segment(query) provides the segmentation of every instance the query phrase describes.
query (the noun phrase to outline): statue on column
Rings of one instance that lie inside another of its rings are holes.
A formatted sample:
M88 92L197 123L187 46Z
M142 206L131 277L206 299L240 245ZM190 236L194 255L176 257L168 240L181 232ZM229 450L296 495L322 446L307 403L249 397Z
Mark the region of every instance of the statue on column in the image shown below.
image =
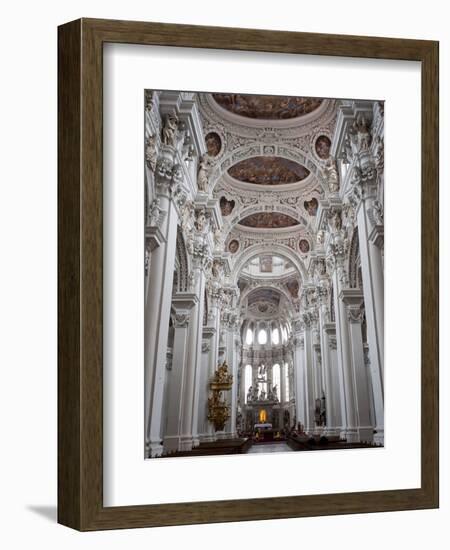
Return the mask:
M217 227L214 232L213 238L214 242L215 248L218 251L223 251L224 246L222 234L221 230Z
M157 156L156 135L149 135L146 141L145 155L146 163L149 169L153 172L155 171L157 162Z
M176 134L178 126L178 118L174 115L167 114L165 118L164 125L162 131L162 141L164 145L175 147L176 145Z
M336 161L333 156L330 155L329 159L327 161L323 170L323 174L328 186L330 193L337 193L339 190L339 179Z
M342 217L341 212L337 209L333 209L330 213L328 219L330 227L333 231L340 231L342 228Z
M197 213L195 222L195 226L196 230L200 233L206 233L208 221L206 215L204 208Z
M362 113L359 113L353 123L352 128L352 132L357 151L356 152L366 151L369 149L371 141L371 137L366 119Z
M251 385L248 390L247 395L247 402L249 402L253 400L253 386Z
M209 180L209 172L210 166L207 154L205 154L200 157L197 176L197 180L198 190L202 192L208 192Z

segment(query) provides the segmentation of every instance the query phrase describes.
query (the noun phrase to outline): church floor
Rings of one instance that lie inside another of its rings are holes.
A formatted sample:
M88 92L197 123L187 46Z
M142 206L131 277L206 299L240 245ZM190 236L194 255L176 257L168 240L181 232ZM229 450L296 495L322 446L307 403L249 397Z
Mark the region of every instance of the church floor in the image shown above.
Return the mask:
M260 453L283 452L292 452L292 450L284 441L276 443L254 444L252 445L247 452L247 454Z
M166 455L161 458L181 456L186 457L219 455L242 454L253 454L257 453L262 454L282 452L293 452L328 450L337 450L376 447L376 445L359 443L348 443L342 440L335 442L325 442L301 439L290 436L287 441L267 442L254 442L249 438L240 438L219 440L212 442L204 442L190 451L176 452Z

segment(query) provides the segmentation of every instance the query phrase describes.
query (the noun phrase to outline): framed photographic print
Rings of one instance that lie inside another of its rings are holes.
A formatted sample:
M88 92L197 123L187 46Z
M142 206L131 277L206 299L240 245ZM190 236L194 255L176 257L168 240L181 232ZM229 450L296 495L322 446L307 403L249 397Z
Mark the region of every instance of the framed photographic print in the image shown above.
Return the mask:
M59 397L58 522L80 530L111 529L429 508L438 507L438 46L437 42L85 19L59 27Z

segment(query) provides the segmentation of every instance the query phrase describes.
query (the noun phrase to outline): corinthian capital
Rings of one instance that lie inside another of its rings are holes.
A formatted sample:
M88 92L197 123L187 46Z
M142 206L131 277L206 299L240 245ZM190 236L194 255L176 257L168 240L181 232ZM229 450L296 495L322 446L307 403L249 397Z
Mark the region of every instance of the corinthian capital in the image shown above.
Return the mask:
M223 300L223 296L224 292L220 284L217 280L211 279L207 281L207 286L206 286L208 297L212 306L220 306Z
M310 311L302 314L302 318L305 328L309 329L314 327L317 323L318 318L316 312L312 311Z
M348 310L348 319L350 323L362 323L364 316L364 310L361 308L349 307Z
M189 310L184 312L178 312L172 315L172 320L174 328L187 328L190 318L190 314Z

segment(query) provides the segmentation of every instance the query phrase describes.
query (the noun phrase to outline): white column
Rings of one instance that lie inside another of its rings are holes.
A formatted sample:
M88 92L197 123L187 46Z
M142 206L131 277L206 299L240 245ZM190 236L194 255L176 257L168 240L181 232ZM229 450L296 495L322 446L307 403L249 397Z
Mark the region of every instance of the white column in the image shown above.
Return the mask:
M374 191L369 196L361 199L357 211L357 217L364 299L366 313L367 331L367 338L369 346L369 352L376 421L376 430L375 441L382 444L384 440L384 391L383 387L384 373L384 281L382 252L378 246L369 240L370 235L374 227L370 220L373 216L373 212L375 196Z
M341 403L341 409L343 429L340 436L350 442L357 442L359 437L357 427L356 393L352 366L347 313L347 309L341 297L341 291L348 287L348 278L346 267L348 244L346 233L342 228L342 211L339 205L332 208L328 214L328 221L331 233L327 249L327 259L328 269L332 276L336 325L337 351L342 398Z
M204 410L205 418L205 432L199 436L201 441L215 441L216 437L213 423L207 420L207 400L210 394L209 384L218 366L219 346L220 320L220 295L215 293L209 292L209 305L208 320L209 326L203 329L204 334L210 334L210 349L208 359L208 367L206 385L202 385L201 391L205 393L205 406Z
M305 398L305 411L306 415L305 420L305 432L312 433L314 430L314 389L313 366L313 352L312 329L312 317L310 313L305 313L303 316L303 322L305 323L304 338L304 376Z
M314 328L312 332L313 346L313 358L314 380L314 399L321 398L324 387L323 381L322 370L322 359L321 346L320 333L318 328Z
M156 181L160 209L163 214L160 218L159 228L164 242L154 249L151 256L147 300L145 308L145 328L144 341L145 373L145 416L146 456L152 457L161 455L163 450L161 435L162 408L168 333L172 294L173 276L174 271L178 214L175 203L172 197L175 189L179 183L175 177L176 173L172 162L176 152L172 147L165 147L161 152L161 157L166 162L167 170Z
M347 289L341 291L341 298L346 305L348 310L348 315L350 342L351 355L355 386L356 390L356 399L359 440L363 442L372 442L374 430L371 424L370 411L370 401L369 384L367 376L367 370L365 365L361 325L363 318L363 312L362 308L363 300L363 296L360 289Z
M323 388L325 396L326 420L325 436L334 436L339 435L339 430L336 418L335 396L333 390L332 369L331 352L330 348L329 337L325 329L325 327L329 319L328 296L328 280L324 276L326 273L324 261L322 259L318 267L318 271L321 278L317 290L317 294L319 306L319 329L322 366L323 384Z
M322 332L323 334L323 353L326 381L326 404L327 426L326 435L331 436L339 436L342 428L341 409L341 401L344 397L341 393L342 387L340 383L337 359L337 353L336 332L335 323L324 323Z
M208 412L207 401L209 394L209 385L211 377L210 372L211 356L213 355L212 344L212 340L215 334L215 328L207 326L203 328L202 353L199 400L198 429L199 438L200 442L207 441L211 441L215 439L210 423L207 418Z
M229 371L233 376L233 383L230 391L225 393L225 398L230 407L230 417L225 425L224 431L218 434L218 438L223 439L236 437L236 425L237 403L237 366L238 364L237 351L235 343L236 338L235 331L235 315L227 313L229 314L225 314L226 321L224 325L225 353L225 361L228 363Z
M339 371L343 390L343 400L341 404L341 408L343 420L343 430L340 436L350 442L358 442L358 437L356 407L356 396L353 376L347 312L346 307L341 298L343 267L338 267L333 274L334 296L336 321L337 350Z
M297 414L296 413L297 421L306 426L306 402L304 356L304 340L303 333L296 330L294 337L293 359L295 394L295 398ZM295 326L300 323L298 321L293 325Z
M193 260L193 270L191 279L192 283L192 291L198 298L197 304L193 307L191 317L189 331L189 342L188 365L186 378L185 393L186 397L185 402L183 418L183 432L184 436L182 444L183 450L190 450L194 447L199 445L198 430L198 415L200 382L202 338L205 282L205 249L201 246L194 249Z
M192 308L198 300L196 296L187 294L183 295L179 294L173 299L173 308L174 312L172 316L173 321L174 333L173 353L171 377L168 393L167 405L168 411L168 418L166 432L164 435L164 452L168 453L184 449L182 443L185 437L182 430L182 417L184 409L183 402L185 397L184 392L188 354L188 338L190 317Z
M231 391L231 421L230 438L237 438L237 423L238 401L238 372L240 361L240 344L239 325L235 323L233 327L233 360L231 372L233 376L233 385Z

